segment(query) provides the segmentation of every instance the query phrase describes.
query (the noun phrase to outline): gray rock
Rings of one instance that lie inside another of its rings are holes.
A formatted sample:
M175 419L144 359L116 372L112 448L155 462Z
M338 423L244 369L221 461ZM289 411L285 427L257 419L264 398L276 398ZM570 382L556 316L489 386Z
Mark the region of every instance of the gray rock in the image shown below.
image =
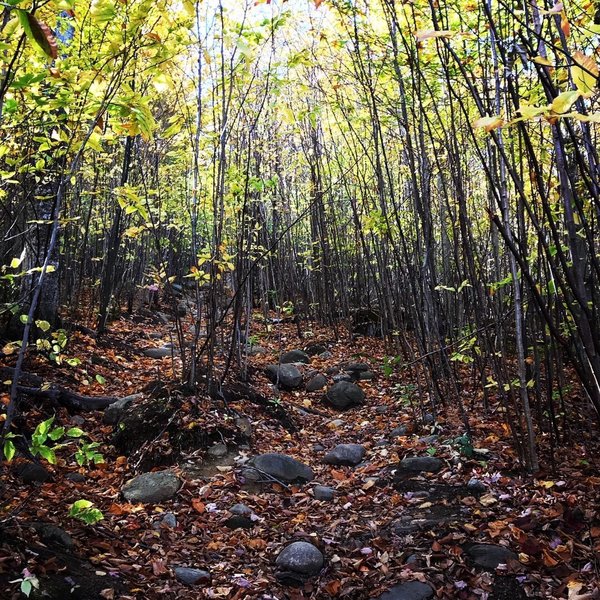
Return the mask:
M344 370L350 373L355 372L359 373L369 371L370 367L367 363L350 362L342 366L343 370Z
M421 457L406 457L401 461L400 466L403 470L418 472L437 472L442 468L443 462L437 458L429 456L423 456Z
M495 569L501 564L506 564L510 560L518 560L518 556L509 549L502 546L491 544L475 544L466 548L466 553L473 562L476 565L486 569Z
M180 317L185 317L187 313L187 308L185 304L181 303L177 305L177 316Z
M335 374L332 378L334 382L334 383L345 382L353 382L356 380L350 374L344 373Z
M326 395L326 399L331 405L340 410L344 410L361 404L365 400L365 395L361 388L353 383L342 381L332 386L328 391Z
M304 349L305 353L310 357L318 355L322 355L324 353L328 351L326 346L318 343L314 343L307 345Z
M147 348L143 350L143 354L148 357L156 359L160 359L166 357L170 357L173 351L169 348L163 347L153 348Z
M395 428L391 431L389 435L393 438L395 437L406 436L407 434L407 427L402 425Z
M314 444L312 448L314 452L321 452L325 450L325 448L323 445L319 444Z
M346 466L355 466L361 462L367 450L362 446L358 444L340 444L327 453L323 460L326 464Z
M388 591L380 595L376 600L429 600L434 597L434 590L427 584L417 581L411 581L405 583L399 584L393 587Z
M122 492L125 499L131 502L154 503L158 503L166 501L172 498L177 492L181 485L181 480L170 471L160 471L156 472L145 473L130 480L122 487Z
M279 365L270 365L265 368L265 373L271 382L285 389L295 389L301 386L303 381L303 376L299 369L294 364L283 364Z
M156 339L154 340L160 339L162 338L162 334L159 332L151 332L148 334L148 338L151 339Z
M389 406L385 405L381 405L383 406L377 406L375 410L377 414L385 414L389 412Z
M135 401L143 398L143 394L139 393L121 398L106 408L104 412L103 419L104 424L114 425L117 424L126 409Z
M207 451L207 455L212 458L221 458L227 455L228 451L226 444L222 443L217 443L209 448Z
M284 482L306 482L310 481L314 478L314 474L311 468L299 461L286 455L275 453L266 453L253 458L249 463L261 471L275 478Z
M231 529L240 529L238 528L247 529L251 529L255 524L253 520L249 517L244 515L233 515L225 521L225 526Z
M419 438L418 442L422 443L429 444L435 443L438 440L439 436L434 434L434 435L427 436Z
M312 392L317 391L321 389L327 385L327 379L323 374L318 374L311 378L306 384L305 388L307 392Z
M250 356L254 356L263 355L267 354L267 350L263 347L259 345L251 345L253 346L248 346L248 355Z
M17 474L25 484L38 483L44 483L48 481L52 478L51 473L38 463L33 462L29 462L24 464L19 465L15 470Z
M44 542L48 544L57 544L69 549L74 548L75 544L72 538L61 528L49 523L34 523L32 525Z
M70 472L72 473L68 473L65 477L66 479L75 483L82 483L86 481L86 477L82 474L77 472Z
M161 521L154 524L154 529L160 529L161 527L176 528L178 523L176 516L172 513L165 513L162 518Z
M476 478L471 478L467 484L467 488L469 492L476 494L482 494L486 492L488 488L485 484Z
M332 428L338 428L343 426L347 423L344 420L340 419L333 419L326 424Z
M334 499L335 494L335 490L332 488L327 486L317 485L313 490L313 495L316 500L325 501L330 501Z
M426 424L432 424L435 422L435 418L433 414L431 413L425 413L423 417L423 423Z
M246 417L236 417L234 421L235 424L246 437L251 437L253 432L251 421Z
M319 354L319 358L320 358L323 360L328 360L332 358L333 358L333 354L329 351L326 351Z
M382 439L381 440L377 440L374 444L374 447L384 447L390 445L390 443L388 440Z
M324 557L320 550L313 545L303 541L299 541L291 544L286 547L281 551L276 560L277 567L282 571L286 571L301 576L301 578L308 578L317 575L323 567L324 561Z
M196 585L200 583L209 583L211 579L210 573L204 570L194 568L182 567L178 567L174 569L176 579L180 582L189 585Z
M252 515L253 511L246 505L242 503L237 503L230 507L229 512L232 514L242 516L248 516Z
M370 371L362 371L364 372L360 372L359 377L360 380L373 380L375 377L374 373Z
M282 354L280 360L281 364L297 363L301 363L310 364L310 356L305 352L301 350L292 350Z

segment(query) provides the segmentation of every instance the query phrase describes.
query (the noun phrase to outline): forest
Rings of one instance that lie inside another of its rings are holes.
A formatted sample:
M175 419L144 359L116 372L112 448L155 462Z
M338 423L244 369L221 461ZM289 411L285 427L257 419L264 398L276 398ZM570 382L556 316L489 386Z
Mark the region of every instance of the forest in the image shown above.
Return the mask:
M157 600L183 599L522 600L529 598L600 600L600 205L599 106L600 2L595 0L26 0L3 0L0 14L0 599Z

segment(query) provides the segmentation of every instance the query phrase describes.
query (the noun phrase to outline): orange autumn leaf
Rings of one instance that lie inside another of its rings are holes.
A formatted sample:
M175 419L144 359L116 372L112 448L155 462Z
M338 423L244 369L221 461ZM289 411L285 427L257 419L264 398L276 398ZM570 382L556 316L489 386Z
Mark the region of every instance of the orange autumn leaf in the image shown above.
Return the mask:
M201 514L205 512L206 508L204 503L200 500L196 498L192 500L192 505L195 511Z

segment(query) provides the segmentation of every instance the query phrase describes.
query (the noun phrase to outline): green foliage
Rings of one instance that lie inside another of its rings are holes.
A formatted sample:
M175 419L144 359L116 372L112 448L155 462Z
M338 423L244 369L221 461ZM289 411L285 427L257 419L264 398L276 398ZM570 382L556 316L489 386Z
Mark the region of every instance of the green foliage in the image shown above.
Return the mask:
M73 503L68 514L72 517L82 521L88 525L92 525L104 519L104 515L99 509L95 507L91 501L83 499L80 499Z
M95 450L101 445L97 442L88 443L82 442L75 454L76 461L81 466L86 466L92 463L97 464L105 462L103 455Z

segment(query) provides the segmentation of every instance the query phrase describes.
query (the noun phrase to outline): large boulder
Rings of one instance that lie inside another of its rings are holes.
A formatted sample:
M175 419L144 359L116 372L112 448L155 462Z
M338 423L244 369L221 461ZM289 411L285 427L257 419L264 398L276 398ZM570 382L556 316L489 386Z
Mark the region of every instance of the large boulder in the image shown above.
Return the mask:
M280 365L268 365L265 369L265 373L271 382L282 388L291 390L299 388L302 384L303 380L302 372L293 364L282 364Z
M393 587L388 591L378 596L377 600L429 600L434 597L434 590L428 584L417 581L410 581L405 583L399 584Z
M506 564L511 560L518 560L518 556L508 548L493 544L474 544L466 548L466 554L473 562L477 566L487 569L494 570L501 564Z
M135 477L124 484L121 491L126 500L130 502L153 503L160 503L171 499L177 492L181 486L181 480L173 473L169 471L160 471L156 472L145 473Z
M262 472L286 483L297 482L306 482L310 481L314 478L314 474L311 468L303 463L289 456L276 453L268 453L259 455L250 460L248 464Z
M284 582L292 584L302 584L305 580L318 574L322 568L324 563L324 557L320 550L310 543L302 541L298 541L287 546L281 551L276 560L276 565L278 568L277 578Z
M358 444L339 444L326 454L323 460L327 464L343 466L356 466L361 462L366 452L365 448Z
M280 360L280 364L300 363L310 364L310 359L309 355L305 352L301 350L292 350L282 354Z
M416 472L414 473L423 472L431 472L433 473L438 471L442 468L443 464L442 460L431 456L423 456L421 457L405 457L400 464L400 468L406 471Z
M365 395L360 387L353 383L345 381L340 381L332 386L327 392L325 398L332 406L340 410L345 410L355 406L359 405L364 401Z

